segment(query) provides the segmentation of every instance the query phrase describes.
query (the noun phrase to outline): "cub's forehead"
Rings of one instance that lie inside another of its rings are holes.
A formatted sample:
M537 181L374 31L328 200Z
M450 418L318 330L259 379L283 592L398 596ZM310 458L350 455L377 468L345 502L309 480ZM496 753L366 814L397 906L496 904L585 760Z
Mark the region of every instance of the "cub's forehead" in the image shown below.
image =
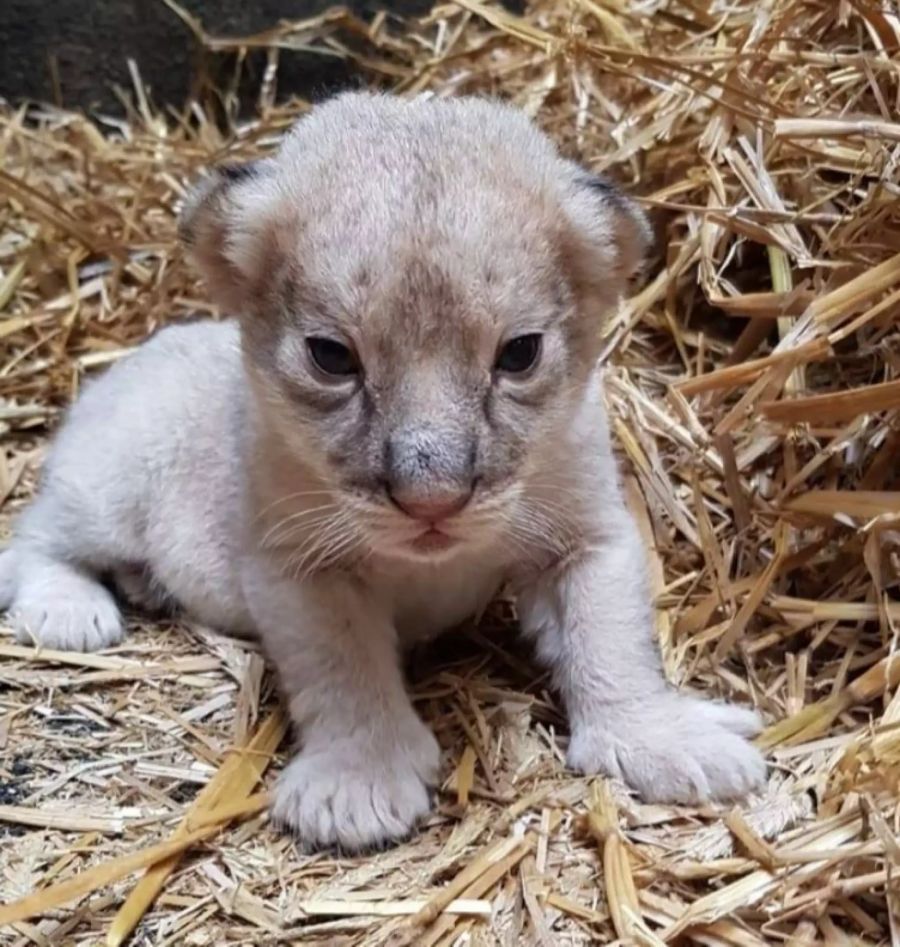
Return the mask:
M415 191L389 201L376 189L371 200L360 202L357 194L352 203L352 212L319 215L298 224L283 246L296 261L295 273L300 281L336 284L374 293L387 292L410 296L437 292L445 294L452 288L454 295L503 291L511 296L557 277L560 221L559 215L524 195L474 187L452 194L433 194L430 200L419 202Z
M559 219L559 201L555 188L523 171L502 179L486 161L455 165L442 154L439 168L436 161L421 169L406 160L393 170L376 164L361 174L351 167L319 167L302 176L290 169L281 170L274 183L277 202L295 222L297 235L318 250L356 249L358 253L374 244L398 252L409 243L436 248L443 244L452 244L458 252L487 243L522 246L524 250Z
M333 99L317 107L297 123L281 145L277 159L284 168L333 170L338 173L346 168L363 175L383 171L402 177L430 172L439 175L449 170L456 175L484 166L494 169L500 179L520 165L529 168L531 174L552 173L558 155L553 144L520 112L494 101L467 98L446 100L404 99L371 94L351 93Z
M352 94L332 100L302 119L284 142L267 174L281 207L294 209L309 237L327 245L328 240L403 240L417 236L410 229L418 227L420 241L484 239L506 220L512 229L527 225L543 207L559 203L562 165L551 143L520 113L495 103L476 100L407 101L379 96Z
M278 216L279 245L292 309L342 321L364 322L375 330L379 323L420 325L424 316L459 323L504 323L517 313L540 314L558 300L563 282L559 261L560 229L560 164L553 150L521 115L490 103L462 101L437 108L378 99L378 109L370 113L356 96L350 108L340 99L301 123L280 152L270 183L277 197L268 204Z
M469 192L444 212L440 203L422 212L410 205L362 212L359 218L321 218L298 230L289 243L288 291L295 294L296 311L371 325L385 324L395 330L407 323L411 326L430 319L459 324L476 323L503 326L516 317L527 313L544 318L564 293L565 280L559 254L556 219L533 208L513 207L495 210L486 196Z
M491 348L510 331L544 331L566 312L567 289L559 269L551 262L528 255L522 251L480 255L475 247L471 253L431 252L426 248L411 246L401 253L374 247L358 255L307 257L302 278L287 283L285 303L295 326L307 333L336 333L347 336L360 346L372 345L380 350L461 347L472 357L484 346Z
M428 318L489 321L525 331L541 331L536 324L562 295L571 321L609 308L639 267L651 233L642 213L615 189L559 156L553 144L522 114L493 102L473 100L410 101L351 93L318 107L298 124L277 154L241 170L222 168L203 180L187 199L180 221L181 237L206 277L215 300L228 310L254 317L263 325L256 333L308 318L398 320L401 314L424 330Z

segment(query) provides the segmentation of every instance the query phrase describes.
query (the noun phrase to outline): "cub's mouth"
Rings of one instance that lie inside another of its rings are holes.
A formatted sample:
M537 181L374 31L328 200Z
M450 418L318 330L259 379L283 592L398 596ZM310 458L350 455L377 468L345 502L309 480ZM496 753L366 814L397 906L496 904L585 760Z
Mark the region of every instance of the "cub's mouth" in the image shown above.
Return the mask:
M459 544L460 540L435 526L430 526L409 541L409 545L417 554L431 554L444 552Z

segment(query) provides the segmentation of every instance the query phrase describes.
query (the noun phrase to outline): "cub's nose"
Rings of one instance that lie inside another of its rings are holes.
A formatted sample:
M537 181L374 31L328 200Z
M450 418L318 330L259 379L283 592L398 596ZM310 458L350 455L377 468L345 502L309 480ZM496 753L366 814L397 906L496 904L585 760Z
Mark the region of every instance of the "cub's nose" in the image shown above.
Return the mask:
M462 489L450 489L439 492L419 493L408 490L390 490L390 497L394 504L412 518L432 522L443 520L459 512L468 504L472 494L472 486Z
M447 425L411 424L392 433L385 445L385 483L390 500L411 518L432 522L443 520L462 510L470 500L475 486L475 445L469 433Z

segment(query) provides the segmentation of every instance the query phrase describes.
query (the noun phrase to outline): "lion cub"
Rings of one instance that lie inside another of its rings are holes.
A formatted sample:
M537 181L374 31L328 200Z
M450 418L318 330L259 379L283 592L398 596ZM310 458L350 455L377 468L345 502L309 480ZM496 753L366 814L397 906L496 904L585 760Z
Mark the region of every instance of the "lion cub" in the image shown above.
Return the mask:
M475 614L504 585L516 592L522 628L552 669L571 721L568 761L575 770L620 776L648 800L685 801L741 796L763 781L765 763L746 739L759 728L752 711L682 695L667 686L657 654L642 549L618 484L598 378L598 328L641 261L648 231L641 213L621 193L564 159L522 114L489 100L410 100L349 93L320 106L300 121L273 158L213 172L186 203L181 231L217 302L238 319L167 328L85 390L55 440L37 497L0 562L0 594L21 640L52 648L98 650L122 638L122 615L100 577L108 577L132 600L172 599L199 621L229 632L256 632L279 675L287 708L303 744L276 787L273 816L309 844L358 848L402 838L427 811L440 760L438 743L412 707L401 672L400 649Z

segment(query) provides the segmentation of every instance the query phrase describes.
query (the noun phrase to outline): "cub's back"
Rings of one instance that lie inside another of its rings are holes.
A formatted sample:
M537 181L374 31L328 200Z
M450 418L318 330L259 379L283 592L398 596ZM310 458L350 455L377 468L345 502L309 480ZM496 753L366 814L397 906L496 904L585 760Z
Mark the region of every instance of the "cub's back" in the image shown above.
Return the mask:
M146 533L158 520L174 515L174 508L180 504L182 520L193 515L192 506L204 515L211 505L224 499L215 495L237 466L235 458L245 405L245 396L237 325L230 322L205 321L165 328L101 376L89 382L68 413L41 471L45 489L23 518L24 532L40 529L43 522L57 516L79 531L90 546L108 550L111 544L130 556L146 544Z

